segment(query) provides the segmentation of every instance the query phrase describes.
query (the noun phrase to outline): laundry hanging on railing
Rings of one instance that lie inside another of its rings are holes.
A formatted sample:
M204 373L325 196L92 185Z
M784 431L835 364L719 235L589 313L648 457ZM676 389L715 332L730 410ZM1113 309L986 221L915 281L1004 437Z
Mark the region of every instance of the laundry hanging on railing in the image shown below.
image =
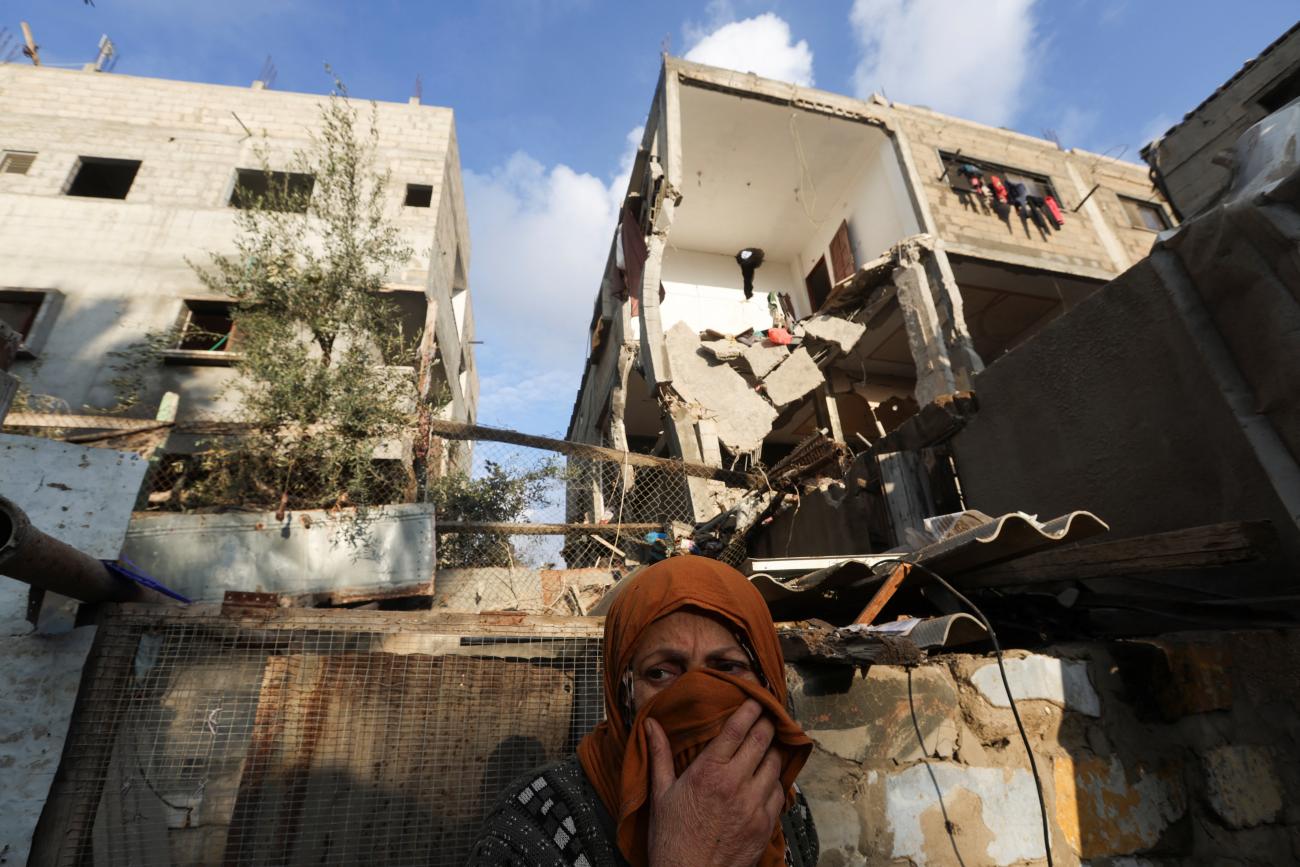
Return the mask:
M1044 238L1064 227L1065 220L1062 208L1045 181L1022 178L1018 180L982 167L978 163L967 161L959 162L945 158L946 169L944 176L965 207L995 213L998 218L1009 224L1013 211L1027 228L1031 222Z

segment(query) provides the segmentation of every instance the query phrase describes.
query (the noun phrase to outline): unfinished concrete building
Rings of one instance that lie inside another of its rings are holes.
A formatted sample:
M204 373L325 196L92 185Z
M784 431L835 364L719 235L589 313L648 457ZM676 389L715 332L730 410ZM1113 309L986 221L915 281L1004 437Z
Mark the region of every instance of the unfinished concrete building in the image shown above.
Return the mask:
M1095 154L1060 148L1057 143L875 98L864 101L666 57L593 314L590 353L570 423L568 438L736 468L773 464L817 428L841 442L875 443L933 400L971 388L971 376L1042 329L1144 256L1171 217L1141 167ZM696 481L696 519L731 505L711 499L707 482Z
M1247 129L1300 96L1300 23L1297 23L1250 61L1167 132L1143 148L1142 157L1151 166L1151 177L1167 198L1175 214L1181 219L1206 211L1224 194L1233 174L1232 148Z
M231 252L240 193L265 182L260 149L274 171L289 171L295 151L306 147L320 122L320 96L267 90L258 82L248 89L7 63L0 67L0 111L6 119L0 138L0 219L6 227L0 242L0 317L23 336L23 350L14 370L40 407L74 413L111 407L115 399L110 353L129 347L148 334L179 326L178 342L164 351L165 365L146 371L152 403L164 390L180 393L180 418L225 413L229 408L214 402L239 352L238 334L231 334L230 300L208 294L189 263L205 264L210 253ZM423 106L413 99L410 104L377 103L377 169L390 172L389 211L415 255L385 285L401 311L404 331L436 333L436 371L450 399L446 412L451 419L474 420L479 386L472 345L474 325L467 280L470 248L453 114L449 108ZM189 332L224 335L221 341L187 338Z

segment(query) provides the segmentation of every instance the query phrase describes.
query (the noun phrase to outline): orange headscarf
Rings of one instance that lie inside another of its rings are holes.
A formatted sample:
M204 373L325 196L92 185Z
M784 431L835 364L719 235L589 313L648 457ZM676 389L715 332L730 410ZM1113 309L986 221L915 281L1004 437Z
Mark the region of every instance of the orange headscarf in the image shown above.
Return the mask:
M606 719L580 742L577 753L587 776L617 823L617 845L633 867L646 865L650 806L650 751L644 721L653 717L665 731L673 753L675 770L679 775L717 734L729 716L749 697L758 701L777 730L773 743L783 759L781 778L791 804L793 782L811 751L811 741L785 710L787 695L783 660L772 618L761 595L740 572L715 560L696 556L676 556L644 569L619 591L606 620L603 646ZM746 641L755 656L767 687L712 671L687 672L638 710L629 727L619 697L620 682L643 632L651 623L682 608L696 609L721 619ZM779 822L758 865L776 867L784 864L785 837Z

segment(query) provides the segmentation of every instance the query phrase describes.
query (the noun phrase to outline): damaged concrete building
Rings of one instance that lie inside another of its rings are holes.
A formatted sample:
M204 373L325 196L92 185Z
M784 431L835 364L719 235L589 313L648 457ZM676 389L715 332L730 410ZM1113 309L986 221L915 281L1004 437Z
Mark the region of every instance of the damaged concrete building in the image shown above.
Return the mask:
M0 318L24 339L14 371L25 383L31 408L74 413L106 410L116 402L112 353L128 349L151 334L175 328L176 341L163 349L163 363L146 369L143 402L152 406L166 390L180 394L179 418L210 417L232 409L218 398L240 349L230 314L230 301L206 290L190 263L205 265L211 253L231 253L236 232L236 207L267 184L264 166L288 182L312 190L314 178L293 171L295 151L306 148L321 124L319 95L272 91L260 82L241 88L9 63L0 65L0 111L7 121L0 139L0 217L7 229L0 238ZM478 380L473 350L474 323L468 283L469 237L453 112L413 100L409 104L377 103L376 168L392 175L385 205L413 256L386 280L385 290L400 311L404 334L436 333L435 376L449 397L446 417L472 421L477 414Z
M863 101L666 57L594 309L588 360L568 430L568 438L740 469L774 464L817 429L854 446L877 443L930 403L971 390L973 377L1145 256L1158 231L1171 226L1169 212L1139 166L1100 155L1060 148L1057 143L876 98ZM706 482L694 482L695 518L703 520L734 504L714 498ZM593 509L575 502L574 513Z

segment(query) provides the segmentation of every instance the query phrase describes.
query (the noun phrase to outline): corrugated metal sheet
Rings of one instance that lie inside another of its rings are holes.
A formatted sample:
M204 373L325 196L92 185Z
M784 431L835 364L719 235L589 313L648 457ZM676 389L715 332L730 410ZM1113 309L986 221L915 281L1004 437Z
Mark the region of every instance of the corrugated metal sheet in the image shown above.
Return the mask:
M1076 511L1042 523L1020 512L1003 515L990 523L956 535L909 554L896 555L926 566L946 577L1013 558L1054 545L1072 543L1105 532L1107 525L1090 512ZM755 573L750 579L779 617L817 617L817 605L838 607L837 599L847 594L862 595L884 580L880 570L888 572L890 561L884 554L842 559L793 580L778 580L769 574Z

